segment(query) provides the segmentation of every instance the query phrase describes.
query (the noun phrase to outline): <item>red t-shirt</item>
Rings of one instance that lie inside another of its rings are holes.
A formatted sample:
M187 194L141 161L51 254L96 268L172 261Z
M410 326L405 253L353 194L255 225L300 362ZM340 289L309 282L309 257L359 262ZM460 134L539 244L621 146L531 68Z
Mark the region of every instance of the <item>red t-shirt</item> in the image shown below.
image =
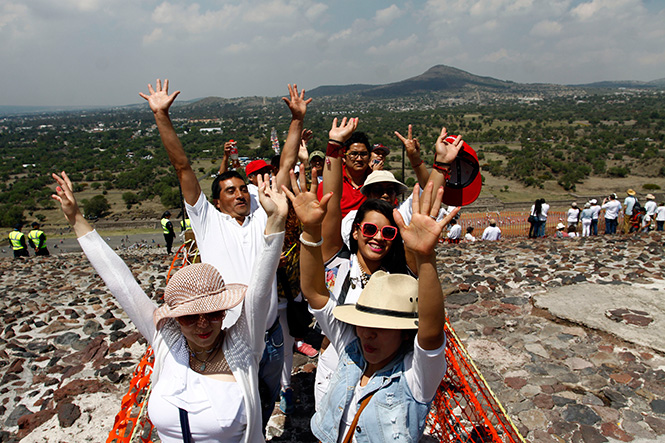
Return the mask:
M358 209L366 199L365 195L361 193L359 189L355 188L351 181L346 174L346 166L343 166L343 181L341 201L341 207L342 217L346 216L350 211ZM317 196L319 201L323 195L323 188L322 183L320 183L317 190Z

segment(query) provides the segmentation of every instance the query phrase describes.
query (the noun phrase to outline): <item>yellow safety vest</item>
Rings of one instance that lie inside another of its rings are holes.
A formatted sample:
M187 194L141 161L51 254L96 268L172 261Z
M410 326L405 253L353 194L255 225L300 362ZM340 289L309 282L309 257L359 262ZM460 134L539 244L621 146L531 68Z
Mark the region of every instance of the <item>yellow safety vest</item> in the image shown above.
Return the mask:
M39 248L46 248L46 244L40 244L40 238L44 233L43 231L35 229L36 230L31 230L28 235L28 238L31 239L38 249Z
M24 247L21 243L21 239L25 236L22 232L18 231L13 231L9 233L9 237L12 247L13 250L17 250L24 249Z
M180 223L183 230L190 230L192 229L191 224L191 220L188 218L186 219Z
M172 232L168 229L167 224L168 224L170 220L166 218L162 218L161 220L161 224L163 231L164 234L169 234Z

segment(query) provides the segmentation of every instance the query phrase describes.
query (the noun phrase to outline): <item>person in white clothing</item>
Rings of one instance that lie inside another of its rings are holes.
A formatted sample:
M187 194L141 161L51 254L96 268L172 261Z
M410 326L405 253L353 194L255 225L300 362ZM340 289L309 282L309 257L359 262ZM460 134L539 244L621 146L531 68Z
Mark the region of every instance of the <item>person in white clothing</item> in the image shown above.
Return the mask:
M619 202L615 193L613 193L608 197L603 200L601 208L605 211L605 234L616 234L618 222L618 216L621 209L621 203Z
M652 230L651 223L655 220L656 216L657 205L655 201L655 196L650 193L646 195L647 201L644 206L645 211L647 216L648 216L651 224L647 227L647 231Z
M661 232L664 230L665 218L665 202L661 202L658 206L656 210L656 217L655 215L656 223L656 230Z
M481 240L486 240L495 241L500 240L501 236L501 229L495 225L497 224L495 219L491 219L490 224L484 231L481 237Z
M67 219L72 226L87 257L139 331L154 349L155 361L152 377L152 391L148 405L148 413L163 443L173 443L186 441L207 442L264 442L258 381L259 362L263 353L265 324L273 273L277 270L284 236L284 225L288 208L286 198L276 187L261 183L259 197L267 216L262 250L253 270L249 285L227 283L215 267L209 264L192 264L176 272L169 281L164 292L164 305L158 308L140 287L126 265L93 229L81 214L72 191L72 183L63 171L60 176L52 174L58 185L53 198L59 202ZM222 322L229 309L240 304L244 300L238 320L229 329L222 329Z
M598 203L597 198L589 200L590 208L592 212L591 231L591 235L596 236L598 235L598 227L599 215L602 207Z
M460 225L458 224L456 219L453 218L450 222L447 235L447 240L450 242L459 242L461 239L461 234L462 230Z
M571 207L567 212L567 216L568 232L571 232L570 228L573 228L572 232L576 232L577 226L579 222L580 218L580 210L576 202L572 202Z
M154 115L161 139L170 161L176 170L201 257L202 262L214 265L226 282L247 284L251 278L251 272L261 253L267 214L250 195L247 184L236 171L228 171L218 176L212 183L212 203L208 202L170 119L169 110L180 91L168 94L168 79L162 84L158 79L155 88L148 84L149 94L139 93L147 101ZM263 406L263 420L266 425L274 408L274 404L279 395L281 370L284 360L282 328L278 320L278 307L276 277L274 273L270 303L266 324L265 349L259 373ZM289 86L289 98L282 98L290 109L292 119L280 159L280 170L273 179L277 186L289 185L288 172L295 164L300 144L307 104L312 100L304 98L304 91L298 92L297 85ZM228 313L223 326L228 327L237 319L240 312L239 306Z
M474 227L470 226L466 228L466 233L464 239L466 242L470 242L472 243L476 241L476 239L473 235Z

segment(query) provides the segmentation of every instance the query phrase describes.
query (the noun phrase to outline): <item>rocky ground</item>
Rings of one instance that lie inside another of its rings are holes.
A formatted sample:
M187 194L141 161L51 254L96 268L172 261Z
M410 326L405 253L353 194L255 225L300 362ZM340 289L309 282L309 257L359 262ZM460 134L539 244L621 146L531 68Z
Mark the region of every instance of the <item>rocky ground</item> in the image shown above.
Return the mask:
M524 438L533 442L665 441L665 348L661 347L664 323L665 255L662 236L654 233L640 236L563 240L517 240L440 246L438 259L443 282L458 290L448 297L447 308L453 327ZM48 258L31 258L25 261L0 258L0 378L0 441L98 442L105 441L132 372L146 345L80 253L67 253ZM295 442L315 441L307 429L313 406L312 386L316 360L296 355L294 366L295 413L287 417L276 411L267 430L272 441ZM157 299L162 295L168 266L164 253L150 246L121 253L148 294ZM619 291L626 295L609 302L601 297ZM646 291L651 298L632 297L632 289ZM596 307L589 312L581 307Z

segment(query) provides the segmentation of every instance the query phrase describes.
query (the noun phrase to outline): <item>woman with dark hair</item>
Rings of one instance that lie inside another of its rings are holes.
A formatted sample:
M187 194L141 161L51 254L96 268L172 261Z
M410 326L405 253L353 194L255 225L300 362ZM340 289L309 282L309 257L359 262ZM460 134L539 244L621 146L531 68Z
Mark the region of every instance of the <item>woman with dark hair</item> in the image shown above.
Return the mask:
M358 124L358 118L344 119L339 123L335 118L329 133L329 143L327 149L327 158L323 173L326 192L320 199L329 198L326 214L321 223L322 236L325 240L321 246L321 252L325 267L325 281L332 299L338 304L355 304L362 290L375 272L380 271L415 275L408 269L402 239L393 215L394 209L390 203L377 199L369 199L361 205L354 219L347 249L343 240L341 226L343 215L341 204L343 187L342 182L344 148ZM324 341L317 368L315 388L315 396L317 407L327 389L330 378L337 365L338 355L333 347L325 348L329 342ZM440 145L441 153L440 159L444 163L451 163L457 155L461 143L447 144L436 142ZM439 137L442 141L447 134L444 129ZM317 172L313 168L313 175Z
M530 213L528 220L530 224L530 228L528 238L534 238L538 237L539 228L540 224L540 220L539 217L541 213L543 200L541 199L537 199L534 204L531 208Z
M354 230L353 236L372 234L395 240L398 230L403 233L405 244L416 258L419 280L405 274L389 274L378 269L364 285L356 304L341 303L333 298L326 285L324 264L321 247L323 242L323 224L332 194L326 193L319 202L316 196L317 181L313 178L311 191L307 192L304 177L300 177L303 191L299 191L292 174L294 193L286 191L303 226L301 241L301 285L303 293L323 330L332 342L326 353L334 349L341 355L326 388L325 396L317 401L317 410L311 421L312 432L323 443L359 441L418 441L423 433L432 400L446 369L444 324L445 320L444 299L437 273L435 248L442 230L455 214L451 213L441 222L436 221L443 192L442 187L433 193L433 183L429 182L421 196L416 184L413 201L413 217L408 227L400 215L396 216L397 226L385 225L381 228L370 225L369 232L362 225ZM365 219L373 214L383 217L375 211L367 211ZM360 239L358 247L361 254L363 246Z

